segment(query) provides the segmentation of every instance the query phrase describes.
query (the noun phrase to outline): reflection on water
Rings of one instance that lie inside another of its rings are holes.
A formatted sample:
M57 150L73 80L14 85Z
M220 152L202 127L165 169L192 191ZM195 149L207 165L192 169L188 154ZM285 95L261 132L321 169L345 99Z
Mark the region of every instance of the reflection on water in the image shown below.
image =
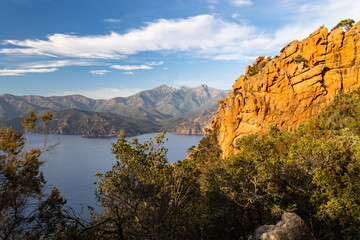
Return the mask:
M75 135L48 135L52 144L61 140L61 144L57 146L51 153L46 153L40 158L46 162L42 167L47 184L47 188L51 189L55 186L59 189L61 193L67 200L69 205L78 212L83 208L82 217L88 217L87 204L96 208L96 203L94 194L96 186L92 183L95 181L94 174L97 172L105 172L111 169L112 163L115 163L115 158L111 151L111 143L116 142L117 138L85 138ZM193 145L197 145L202 136L177 135L171 134L166 134L168 141L165 145L169 150L167 156L170 163L186 158L186 150ZM41 147L43 142L43 135L34 134L31 139L31 145L34 147ZM150 137L154 139L155 133L137 136L140 142L147 141Z

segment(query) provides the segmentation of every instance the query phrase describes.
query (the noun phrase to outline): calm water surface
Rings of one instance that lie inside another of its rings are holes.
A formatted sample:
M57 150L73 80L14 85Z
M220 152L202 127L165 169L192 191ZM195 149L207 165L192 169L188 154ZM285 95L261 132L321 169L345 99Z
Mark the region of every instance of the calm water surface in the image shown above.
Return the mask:
M67 200L69 205L78 212L82 211L82 217L89 217L87 207L89 205L95 207L97 210L94 192L96 187L93 183L95 181L94 174L97 172L105 172L111 169L112 165L115 161L115 157L111 152L111 143L116 142L117 138L85 138L75 135L49 135L51 144L61 140L61 144L57 146L51 153L45 153L41 158L46 162L42 167L47 184L49 190L56 186ZM196 135L197 136L182 135L166 134L168 141L165 145L169 150L167 155L169 163L184 159L187 155L186 150L193 145L197 145L202 136ZM33 134L31 140L31 145L41 147L43 142L43 135ZM154 139L155 133L142 135L136 137L142 142L148 140L150 137Z

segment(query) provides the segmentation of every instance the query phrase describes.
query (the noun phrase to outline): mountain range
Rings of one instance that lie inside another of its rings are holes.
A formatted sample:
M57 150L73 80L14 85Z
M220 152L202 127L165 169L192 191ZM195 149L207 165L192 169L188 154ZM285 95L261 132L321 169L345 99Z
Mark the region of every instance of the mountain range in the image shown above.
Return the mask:
M97 99L97 100L78 95L44 97L35 95L17 96L6 94L0 95L0 126L5 127L12 126L17 130L21 130L21 122L24 117L28 116L29 112L33 109L37 117L49 111L53 114L53 119L49 125L47 131L51 133L64 134L80 134L86 137L110 137L117 136L122 133L129 136L165 130L169 132L185 134L199 134L203 133L203 127L209 124L211 117L215 114L218 107L217 101L226 96L229 91L211 88L205 85L201 85L195 88L182 87L176 88L163 85L153 89L144 91L128 97L118 97L107 100ZM42 132L41 124L36 125L36 132Z

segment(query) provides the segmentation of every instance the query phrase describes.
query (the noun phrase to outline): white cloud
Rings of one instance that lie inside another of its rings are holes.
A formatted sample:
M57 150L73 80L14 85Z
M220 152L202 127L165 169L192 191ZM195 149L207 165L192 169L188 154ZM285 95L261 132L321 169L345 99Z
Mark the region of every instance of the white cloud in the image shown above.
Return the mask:
M153 67L146 65L112 65L111 67L115 69L122 70L130 71L133 70L144 70L153 69Z
M0 76L15 76L22 75L26 73L44 73L53 72L59 70L56 68L38 68L36 69L1 69L0 72Z
M240 14L234 13L232 16L232 18L236 19L240 17Z
M341 20L347 18L352 18L357 21L359 19L360 5L360 1L354 0L346 0L338 1L336 0L308 1L309 2L288 0L287 3L292 4L293 13L291 13L294 20L276 31L271 45L277 46L281 47L281 44L285 44L295 39L301 40L307 37L318 28L323 25L329 29L336 25Z
M124 74L129 75L133 75L134 73L130 71L131 72L124 72Z
M7 40L3 43L12 45L12 48L6 48L0 49L0 53L7 54L32 54L62 57L87 58L112 59L124 58L125 56L135 54L146 51L186 51L191 52L196 55L205 53L212 55L216 55L220 52L227 51L245 40L253 38L257 30L253 27L225 21L218 16L208 15L201 15L184 19L176 19L170 20L162 19L149 23L144 27L132 30L124 34L120 34L113 32L107 35L87 36L79 36L63 34L56 34L48 36L46 40Z
M41 62L24 64L23 67L30 68L45 68L56 67L75 66L86 66L97 65L97 63L88 61L76 60L57 60L53 61Z
M324 23L330 29L342 19L351 18L359 21L360 1L356 0L323 0L315 1L305 0L301 1L289 0L282 0L283 4L291 5L284 16L287 20L285 24L276 30L261 29L246 22L239 22L231 20L226 20L217 15L200 15L188 18L170 19L161 19L147 23L143 26L123 34L112 32L106 35L80 36L65 34L54 34L49 36L44 40L33 39L19 40L7 40L3 43L12 46L0 48L0 54L11 54L42 55L56 57L65 57L85 59L121 59L143 52L164 52L168 53L183 52L188 55L203 58L222 60L242 60L251 59L253 56L275 54L286 44L295 39L302 40ZM140 69L151 69L151 63L135 67L130 65L112 65L116 69L130 71ZM252 4L250 0L231 0L232 4L241 5ZM234 18L239 17L235 13Z
M101 20L104 22L111 23L119 23L123 20L119 19L115 19L109 18L111 19L105 19Z
M115 88L100 88L102 89L87 90L75 91L55 92L54 92L49 95L55 96L53 95L60 96L72 95L77 94L82 95L90 98L97 99L109 99L117 97L125 97L133 95L143 90L144 89L135 88L129 89L131 88L121 88L123 89Z
M72 60L55 60L57 61L36 62L28 63L20 65L20 68L12 69L4 69L0 70L0 76L14 76L23 75L27 73L47 73L57 71L59 67L70 66L88 66L96 64L93 62L77 60L78 61Z
M214 60L238 60L246 62L255 60L256 58L257 57L250 56L246 56L239 54L226 54L222 55L219 55L214 57Z
M92 70L88 72L94 74L99 75L103 75L112 71L104 70Z
M164 62L162 61L158 61L160 62L152 62L146 63L147 65L154 66L159 66L164 64Z
M247 5L251 5L253 4L251 0L229 0L231 4L238 6Z

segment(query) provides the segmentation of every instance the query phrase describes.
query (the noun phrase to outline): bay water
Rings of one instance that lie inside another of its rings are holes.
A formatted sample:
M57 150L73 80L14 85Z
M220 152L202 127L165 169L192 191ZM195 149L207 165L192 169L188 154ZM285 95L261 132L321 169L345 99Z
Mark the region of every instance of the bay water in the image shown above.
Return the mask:
M95 194L96 185L94 183L95 179L94 174L97 172L106 172L110 170L112 165L116 161L115 156L111 152L111 143L115 143L118 138L83 138L78 135L48 135L50 144L61 142L53 150L42 155L41 158L44 162L42 169L45 178L47 182L45 190L50 191L54 187L58 188L67 201L68 205L83 217L88 219L89 213L86 206L91 206L100 212L100 208L95 199ZM166 134L167 141L164 146L168 149L168 161L170 163L185 159L187 154L187 149L193 145L197 146L200 140L204 136L198 135L184 135ZM43 135L34 133L31 137L31 147L42 147L44 142ZM137 136L140 142L144 142L150 138L155 139L156 132ZM126 138L129 140L133 138Z

